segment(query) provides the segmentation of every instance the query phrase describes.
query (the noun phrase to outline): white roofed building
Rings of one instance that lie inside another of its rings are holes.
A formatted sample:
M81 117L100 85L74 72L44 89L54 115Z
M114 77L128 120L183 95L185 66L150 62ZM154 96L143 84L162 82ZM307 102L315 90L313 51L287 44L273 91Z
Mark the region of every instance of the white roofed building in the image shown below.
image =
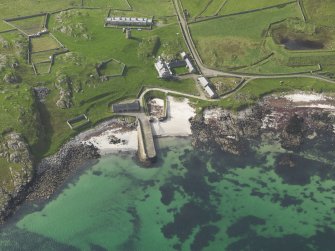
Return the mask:
M185 59L187 56L186 52L181 52L180 54L183 59Z
M211 98L215 98L216 96L216 94L215 93L209 85L208 84L205 88L205 90L209 96Z
M152 26L153 24L153 19L151 18L145 18L139 17L141 18L135 17L124 17L112 16L106 18L106 25L121 26L142 26L140 27L147 26Z
M206 78L202 76L203 77L199 77L198 80L199 84L204 88L210 84L210 83Z
M202 76L198 78L198 81L202 88L204 88L205 92L207 93L210 98L216 98L217 96L215 92L212 88L211 86L213 85L211 83L206 77Z
M188 69L190 73L195 73L196 71L196 70L193 65L191 61L188 57L186 57L185 62L186 62L186 66Z
M189 56L186 52L181 52L180 54L183 59L185 60L187 69L188 69L189 73L195 73L196 71L196 69L191 61L190 57Z
M172 73L170 69L165 61L159 57L158 61L155 63L155 67L157 71L160 78L166 79L171 78L173 74Z

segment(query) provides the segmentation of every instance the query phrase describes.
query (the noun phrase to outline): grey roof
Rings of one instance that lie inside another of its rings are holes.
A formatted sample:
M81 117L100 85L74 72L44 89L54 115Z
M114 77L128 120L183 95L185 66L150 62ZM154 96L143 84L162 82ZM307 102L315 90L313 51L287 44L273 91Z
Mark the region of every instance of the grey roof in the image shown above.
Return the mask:
M172 60L174 61L170 61L168 64L168 65L170 68L174 68L186 66L186 62L183 60Z
M163 59L159 58L157 62L155 63L155 67L158 73L160 78L168 78L172 76L172 73L170 69L167 64Z
M132 112L139 111L140 109L140 105L138 100L136 100L130 103L125 103L113 104L112 107L113 112Z

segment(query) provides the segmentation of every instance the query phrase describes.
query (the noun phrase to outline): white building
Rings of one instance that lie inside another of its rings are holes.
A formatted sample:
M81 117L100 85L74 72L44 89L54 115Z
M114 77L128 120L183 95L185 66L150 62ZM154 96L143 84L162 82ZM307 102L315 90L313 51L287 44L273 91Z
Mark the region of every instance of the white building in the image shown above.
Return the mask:
M203 77L199 77L198 80L199 84L204 88L210 84L210 83L206 78L202 76Z
M216 96L215 92L213 91L209 85L208 84L205 88L205 90L209 96L211 98L215 98Z
M186 65L187 69L188 67L189 73L195 73L196 71L196 70L193 65L190 59L188 57L185 59Z
M114 16L106 18L106 25L123 26L152 26L153 24L153 19L151 18L146 18L128 17L121 17Z
M191 73L195 73L196 71L195 67L193 65L189 56L186 52L181 52L180 54L183 59L184 59L186 63L186 67L188 68L190 74Z
M206 92L210 98L215 98L217 95L216 94L211 87L211 82L206 78L202 76L198 78L198 81L199 83Z
M185 59L187 56L186 52L181 52L180 54L183 59Z
M159 57L157 62L155 63L155 67L157 71L160 78L166 79L171 78L173 74L172 73L170 69L165 61Z

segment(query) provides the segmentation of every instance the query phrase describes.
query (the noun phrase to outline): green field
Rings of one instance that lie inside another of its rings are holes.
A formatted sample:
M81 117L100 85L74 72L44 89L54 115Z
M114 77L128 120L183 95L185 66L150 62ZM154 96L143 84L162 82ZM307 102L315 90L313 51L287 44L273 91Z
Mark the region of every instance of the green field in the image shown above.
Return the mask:
M290 3L283 6L260 11L225 17L190 24L191 33L204 64L212 68L223 69L239 72L271 74L272 73L307 73L313 71L319 71L321 67L333 64L335 43L335 32L333 28L329 27L319 26L313 23L304 23L299 5L295 3ZM282 39L314 41L323 45L323 49L315 50L287 50L281 44Z
M12 21L8 22L10 23L27 34L30 35L35 34L40 31L42 30L45 20L45 15L41 15L43 16L39 16L28 18L17 20Z
M106 8L119 9L126 10L130 9L128 4L126 0L83 0L84 7L89 7L102 8Z
M40 37L32 38L31 41L32 46L31 48L32 52L39 52L49 50L53 50L61 47L61 45L53 38L49 35L43 35Z
M79 7L81 3L81 0L59 0L55 1L45 0L41 0L37 1L33 0L19 0L15 1L15 8L13 8L13 1L9 0L1 0L1 10L0 15L1 19L6 18L13 18L19 16L23 16L32 15L43 12L51 12L68 8L73 7Z
M39 63L35 64L36 70L38 74L48 74L49 72L49 71L51 64L50 62L41 62L43 63Z
M215 88L215 92L220 96L225 94L235 89L241 81L242 80L238 78L220 77L216 77L210 79L211 82Z
M50 56L52 55L53 51L46 51L44 52L40 52L31 54L31 60L33 63L37 63L41 62L50 61Z
M168 16L175 15L174 9L171 1L167 0L140 0L142 1L136 0L128 0L128 1L133 8L133 10L146 16L154 16L157 18L163 17L164 16Z
M205 64L211 67L222 68L245 66L249 66L270 54L272 51L263 50L261 49L265 33L271 23L279 21L285 18L299 16L299 10L297 6L290 5L283 8L270 9L265 11L246 14L242 15L216 19L208 21L197 23L190 25L192 35L196 45Z
M289 2L293 2L295 1L285 0L227 0L226 4L224 6L220 12L220 15L224 15L229 14L242 12L252 10L260 9L283 4L282 8L283 7L285 6L283 5Z
M335 1L331 0L324 0L320 1L310 0L303 0L304 7L306 11L307 15L307 19L319 25L329 26L331 27L335 27L334 19L335 7Z
M183 8L185 9L187 14L189 18L194 19L225 15L238 13L247 11L251 11L259 9L266 8L273 6L284 5L279 7L284 7L285 4L292 1L286 0L207 0L203 1L197 0L181 0Z
M121 63L114 60L111 60L103 65L99 70L100 74L104 76L114 76L121 75L125 66L125 65Z
M188 11L189 16L193 18L198 16L206 7L209 1L197 0L183 0L181 1L183 8L184 9Z

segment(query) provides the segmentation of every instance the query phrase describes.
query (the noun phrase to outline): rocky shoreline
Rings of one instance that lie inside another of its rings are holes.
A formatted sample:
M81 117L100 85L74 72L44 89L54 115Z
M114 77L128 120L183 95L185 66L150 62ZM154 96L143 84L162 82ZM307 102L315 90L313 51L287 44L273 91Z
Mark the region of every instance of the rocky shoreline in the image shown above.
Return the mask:
M27 145L22 136L16 133L11 133L7 136L8 140L0 150L0 154L8 157L8 161L15 162L22 162L26 168L27 164L31 168L22 169L23 175L18 175L14 192L8 191L0 190L0 204L3 204L0 208L0 224L5 222L7 218L11 216L24 201L47 200L71 177L90 163L90 165L99 159L101 155L110 154L121 152L132 152L136 151L135 146L138 142L126 142L117 138L127 135L131 132L136 131L136 122L122 119L112 119L99 124L94 128L81 133L63 145L59 151L53 155L45 158L34 168L35 163ZM102 147L106 147L107 143L103 146L89 140L99 138L103 139L107 138L109 143L107 151ZM8 147L13 149L5 151ZM19 155L18 151L24 153ZM17 156L24 156L21 159ZM26 169L31 171L28 174Z
M97 160L100 156L98 149L91 145L87 145L76 142L71 141L63 146L59 152L52 156L45 158L38 166L34 180L29 190L30 190L27 199L30 200L49 199L55 192L68 178L79 170L83 165L89 161Z
M285 96L268 96L254 106L238 112L231 111L218 108L207 109L201 114L190 119L192 134L192 143L194 147L206 151L216 149L236 156L250 153L255 142L259 142L264 135L272 135L269 137L278 139L283 149L297 152L312 149L316 145L321 146L323 141L335 147L335 99L330 97L323 97L322 99L310 98L310 100L293 100ZM0 210L0 223L4 222L9 216L13 214L19 205L26 200L40 200L49 199L64 182L78 171L86 163L97 160L100 156L101 150L93 144L87 143L89 138L101 136L110 139L110 135L103 135L106 128L113 130L117 129L113 121L104 123L92 130L81 134L68 142L55 154L42 160L32 174L26 173L18 177L17 187L14 192L10 194L2 189L0 194L5 195L6 202ZM19 135L13 134L3 146L2 154L14 162L20 162L17 152L23 152L23 163L33 166L33 162L27 146ZM121 129L114 132L122 133L132 131L135 127L134 122L128 124L124 121L116 121L117 126L122 125ZM291 160L285 157L282 163L285 167Z
M206 150L217 149L235 155L242 155L249 152L254 142L265 134L272 134L271 138L278 138L283 149L294 151L305 151L314 147L314 145L324 141L335 145L335 99L331 97L321 96L314 94L299 94L306 99L299 99L291 100L289 95L285 96L268 96L254 106L241 111L236 112L219 108L207 109L202 115L198 115L191 120L192 130L193 134L192 139L193 146L199 149Z
M31 180L19 186L19 189L16 194L11 194L10 198L0 211L0 223L4 223L6 219L14 213L22 202L29 200L38 200L49 199L55 192L70 176L74 174L87 162L97 160L100 156L98 151L94 146L82 144L74 140L67 143L55 154L42 160L35 171L35 174Z

